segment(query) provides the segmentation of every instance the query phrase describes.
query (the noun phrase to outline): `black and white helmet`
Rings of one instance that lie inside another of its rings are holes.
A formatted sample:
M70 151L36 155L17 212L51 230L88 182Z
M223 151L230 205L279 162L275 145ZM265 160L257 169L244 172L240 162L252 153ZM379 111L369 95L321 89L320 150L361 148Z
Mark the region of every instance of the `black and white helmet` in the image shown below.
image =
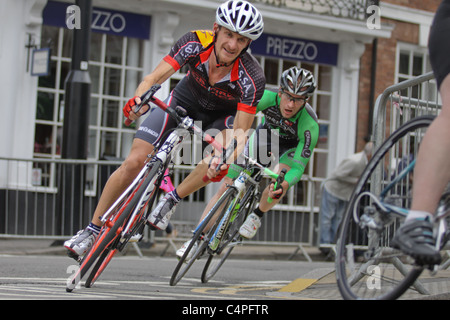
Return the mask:
M313 75L310 71L301 68L295 67L291 67L283 72L281 78L280 83L282 90L286 91L299 96L304 96L308 99L312 95L315 90L317 86L316 82Z
M216 12L216 22L217 24L252 40L256 40L263 32L264 25L262 16L258 10L253 5L246 1L238 0L230 0L219 6Z

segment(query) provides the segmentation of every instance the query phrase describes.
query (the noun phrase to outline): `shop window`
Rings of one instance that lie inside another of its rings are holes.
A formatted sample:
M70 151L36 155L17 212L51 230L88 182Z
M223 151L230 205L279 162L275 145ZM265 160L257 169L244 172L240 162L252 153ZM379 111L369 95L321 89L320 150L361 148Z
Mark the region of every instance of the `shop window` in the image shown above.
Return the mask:
M397 56L397 68L396 83L408 80L431 71L431 67L429 63L428 53L426 48L421 47L408 44L401 43L398 45ZM430 82L429 85L434 87L415 86L410 90L405 89L401 93L402 96L414 98L420 98L425 96L430 97L429 95L436 91L435 84Z
M143 77L143 40L104 34L93 32L91 36L89 71L91 82L91 97L89 115L88 159L93 160L103 159L106 155L113 158L123 158L128 154L136 128L129 128L123 125L122 107L131 96ZM67 29L44 25L41 34L41 43L49 43L51 50L51 72L47 77L39 77L36 108L34 157L55 159L60 157L60 144L62 137L62 130L64 111L64 82L70 70L71 62L72 31ZM52 165L42 169L46 174L46 179L42 179L42 187L54 187L56 183L55 174L52 170ZM87 186L95 190L97 178L92 175L87 178Z

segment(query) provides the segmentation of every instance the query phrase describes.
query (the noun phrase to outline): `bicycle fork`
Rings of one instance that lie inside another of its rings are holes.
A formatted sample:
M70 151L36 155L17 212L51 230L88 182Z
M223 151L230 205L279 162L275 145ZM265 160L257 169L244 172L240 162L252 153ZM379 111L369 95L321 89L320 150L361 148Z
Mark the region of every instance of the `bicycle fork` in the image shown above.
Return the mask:
M209 248L214 251L217 249L221 241L225 231L230 221L235 218L235 216L240 207L239 200L242 196L245 186L246 181L249 177L249 173L243 171L235 181L232 187L238 191L238 194L228 207L225 214L221 220L218 227L214 233L209 243Z

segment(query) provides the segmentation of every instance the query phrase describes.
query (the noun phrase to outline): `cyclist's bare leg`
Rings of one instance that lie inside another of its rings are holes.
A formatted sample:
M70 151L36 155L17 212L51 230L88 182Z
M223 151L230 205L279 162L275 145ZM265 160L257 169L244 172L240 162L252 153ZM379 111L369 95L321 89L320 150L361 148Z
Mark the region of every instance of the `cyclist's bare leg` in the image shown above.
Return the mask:
M207 185L211 181L204 182L203 179L207 172L211 157L207 155L207 157L199 162L194 170L176 187L176 191L179 197L183 198L198 190ZM226 129L219 133L214 139L222 145L227 146L231 139L231 135L226 134L229 129Z
M94 213L92 224L101 225L99 218L102 214L108 210L109 208L120 195L130 184L138 174L144 165L148 155L153 151L153 145L141 139L134 139L129 155L122 164L108 179Z
M420 146L414 173L414 181L412 210L424 211L430 213L434 213L437 207L438 201L450 179L450 103L450 73L444 80L441 85L440 90L442 101L442 111L430 126Z

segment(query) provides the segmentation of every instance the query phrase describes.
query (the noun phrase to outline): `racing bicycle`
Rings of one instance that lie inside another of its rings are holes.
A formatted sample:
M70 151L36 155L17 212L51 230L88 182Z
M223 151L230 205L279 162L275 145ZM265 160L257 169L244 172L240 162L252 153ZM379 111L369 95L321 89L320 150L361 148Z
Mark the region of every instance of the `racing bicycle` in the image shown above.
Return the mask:
M259 163L255 160L243 154L245 161L245 165L237 178L235 178L232 184L227 186L226 190L199 224L193 232L193 236L183 255L179 260L172 274L169 285L174 286L183 278L195 261L203 257L207 257L202 273L201 278L202 283L206 283L213 278L237 245L241 245L243 240L239 233L239 229L247 217L254 209L259 202L261 196L260 187L261 180L265 176L276 179L274 188L277 190L283 181L287 169L283 169L279 175ZM271 197L267 201L272 202Z
M336 254L336 273L337 283L343 299L396 299L403 295L404 298L416 298L424 294L450 292L450 274L446 270L450 263L444 260L440 265L422 265L412 257L392 247L391 241L396 231L407 215L411 204L411 191L416 154L420 143L427 129L433 120L434 116L420 116L405 123L392 133L375 152L361 176L351 196L341 223L337 241ZM447 188L441 198L434 220L434 231L437 249L441 250L441 256L448 256L445 246L449 235L447 226L450 213L450 193ZM422 272L428 268L432 273Z
M154 96L160 85L154 85L141 98L141 103L136 110L151 102L166 112L177 122L178 126L166 133L167 139L161 139L154 149L153 153L148 156L145 165L134 180L107 211L101 216L102 228L91 248L79 262L79 267L67 281L66 291L71 292L86 275L85 287L91 287L105 269L116 253L122 251L128 243L139 241L142 237L143 232L148 216L155 201L158 197L158 190L166 176L167 170L173 157L179 149L182 141L192 134L200 136L202 140L213 146L215 152L220 155L227 151L212 137L200 129L181 107L169 108L165 103Z

